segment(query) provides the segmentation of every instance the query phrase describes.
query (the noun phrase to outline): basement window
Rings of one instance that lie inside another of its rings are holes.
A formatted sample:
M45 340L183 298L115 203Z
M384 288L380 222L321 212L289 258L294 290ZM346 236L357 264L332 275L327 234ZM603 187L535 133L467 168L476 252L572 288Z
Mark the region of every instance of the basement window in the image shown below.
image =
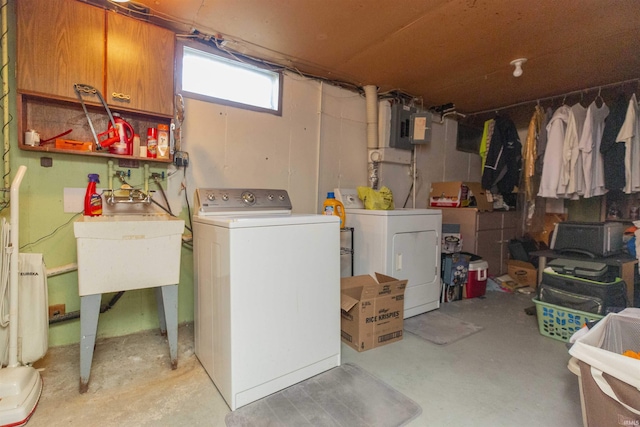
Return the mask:
M182 54L181 91L184 96L235 107L281 115L282 73L265 69L249 63L242 62L188 46L183 46Z

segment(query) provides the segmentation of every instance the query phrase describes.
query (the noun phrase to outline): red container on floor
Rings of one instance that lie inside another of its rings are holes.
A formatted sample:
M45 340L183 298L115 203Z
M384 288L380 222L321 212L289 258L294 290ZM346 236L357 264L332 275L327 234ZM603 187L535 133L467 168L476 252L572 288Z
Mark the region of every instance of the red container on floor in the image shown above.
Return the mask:
M485 295L487 282L488 270L488 263L483 260L476 260L469 263L467 283L465 285L465 298L473 298L483 296Z

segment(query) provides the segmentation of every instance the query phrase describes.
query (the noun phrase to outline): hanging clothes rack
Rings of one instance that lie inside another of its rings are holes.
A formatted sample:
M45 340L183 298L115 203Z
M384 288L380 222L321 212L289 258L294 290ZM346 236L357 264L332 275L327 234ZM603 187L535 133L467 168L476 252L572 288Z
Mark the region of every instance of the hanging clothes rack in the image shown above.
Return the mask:
M522 106L535 103L539 103L543 101L551 100L563 97L563 103L565 102L567 97L573 95L582 94L598 89L598 98L601 98L600 94L602 89L605 88L620 86L631 83L636 82L640 83L640 78L629 79L629 80L597 86L583 89L569 92L562 94L524 101L506 106L475 112L465 114L469 117L477 115L481 115Z

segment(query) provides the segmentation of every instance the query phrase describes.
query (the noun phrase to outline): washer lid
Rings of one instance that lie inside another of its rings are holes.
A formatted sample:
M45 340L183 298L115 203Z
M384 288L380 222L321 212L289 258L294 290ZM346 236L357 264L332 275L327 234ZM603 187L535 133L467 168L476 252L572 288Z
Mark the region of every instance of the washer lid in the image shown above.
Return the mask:
M332 215L308 214L297 214L279 215L267 214L261 215L257 213L254 215L244 215L234 216L214 215L210 216L194 215L192 220L195 222L221 227L233 229L240 228L263 227L273 227L276 232L278 226L321 224L335 223L339 229L340 217Z

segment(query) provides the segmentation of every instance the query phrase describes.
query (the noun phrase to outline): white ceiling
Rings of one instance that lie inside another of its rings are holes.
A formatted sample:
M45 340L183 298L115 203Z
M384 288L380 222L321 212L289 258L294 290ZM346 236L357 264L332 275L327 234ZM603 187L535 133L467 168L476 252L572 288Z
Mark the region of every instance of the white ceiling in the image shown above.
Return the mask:
M362 86L372 84L378 86L381 92L397 90L419 99L426 107L454 102L458 111L465 113L501 108L513 104L640 78L640 2L635 0L346 0L136 0L134 6L147 6L152 21L173 28L176 32L187 34L195 30L227 41L226 46L246 54L265 59L314 75ZM522 57L527 58L522 77L514 77L510 61Z

